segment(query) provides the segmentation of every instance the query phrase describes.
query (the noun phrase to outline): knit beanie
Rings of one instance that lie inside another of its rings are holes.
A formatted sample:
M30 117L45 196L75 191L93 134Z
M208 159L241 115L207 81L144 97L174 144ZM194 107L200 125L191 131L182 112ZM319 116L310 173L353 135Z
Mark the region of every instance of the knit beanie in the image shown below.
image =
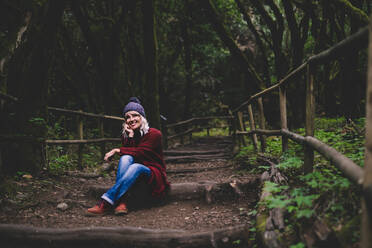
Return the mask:
M129 99L129 103L124 107L123 113L123 117L127 112L131 111L135 111L142 115L143 117L147 117L145 116L145 112L143 106L141 104L140 100L136 97L132 97Z

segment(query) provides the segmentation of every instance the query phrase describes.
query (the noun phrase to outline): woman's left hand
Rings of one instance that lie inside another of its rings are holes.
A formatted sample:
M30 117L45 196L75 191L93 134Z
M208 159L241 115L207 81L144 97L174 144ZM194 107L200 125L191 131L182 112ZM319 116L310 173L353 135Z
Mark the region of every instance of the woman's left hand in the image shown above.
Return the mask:
M116 154L114 153L120 153L120 149L116 148L114 149L113 149L109 152L105 154L104 160L106 161L110 160L108 159L114 155Z

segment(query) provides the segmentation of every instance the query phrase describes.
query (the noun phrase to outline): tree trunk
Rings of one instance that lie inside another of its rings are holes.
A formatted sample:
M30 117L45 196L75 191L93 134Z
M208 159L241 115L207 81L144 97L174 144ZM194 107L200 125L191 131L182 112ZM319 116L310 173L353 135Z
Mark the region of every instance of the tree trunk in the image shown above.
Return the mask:
M185 12L186 14L182 24L182 34L184 41L183 43L184 47L184 58L186 74L186 85L184 93L185 93L184 112L183 119L187 119L191 117L190 110L192 95L193 90L192 83L192 63L191 46L191 42L189 32L189 25L190 21L187 19L191 17L191 12L188 0L186 0L184 4L185 6Z
M264 84L260 77L256 71L243 52L239 49L231 35L226 28L221 20L220 20L215 7L211 0L201 0L202 3L205 9L209 19L213 25L217 33L222 41L229 50L233 57L238 63L244 73L249 77L245 80L250 83L246 86L248 86L248 91L252 93L256 92L259 90L264 89Z
M151 125L152 126L159 129L161 128L160 122L159 101L158 73L157 62L157 43L155 27L155 15L154 0L143 0L142 4L143 12L143 22L144 30L143 37L145 62L144 60L145 68L145 87L144 92L145 98L144 100L147 117Z
M270 86L270 80L269 65L267 57L266 47L261 39L261 37L257 31L255 26L253 24L246 10L245 9L243 4L241 0L235 0L236 3L240 11L243 15L244 19L247 23L248 27L255 37L255 41L259 48L260 48L262 64L262 76L265 83L265 86L268 87Z

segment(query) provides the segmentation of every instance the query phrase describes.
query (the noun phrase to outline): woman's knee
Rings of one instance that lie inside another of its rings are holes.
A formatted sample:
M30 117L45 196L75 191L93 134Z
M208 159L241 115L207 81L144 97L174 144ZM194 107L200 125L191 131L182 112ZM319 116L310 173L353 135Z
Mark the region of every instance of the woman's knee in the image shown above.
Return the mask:
M141 164L135 163L133 164L129 167L128 172L132 174L141 174L143 173L149 175L151 172L151 170L147 167Z
M130 155L122 155L120 158L119 163L123 163L132 164L134 160L132 156Z

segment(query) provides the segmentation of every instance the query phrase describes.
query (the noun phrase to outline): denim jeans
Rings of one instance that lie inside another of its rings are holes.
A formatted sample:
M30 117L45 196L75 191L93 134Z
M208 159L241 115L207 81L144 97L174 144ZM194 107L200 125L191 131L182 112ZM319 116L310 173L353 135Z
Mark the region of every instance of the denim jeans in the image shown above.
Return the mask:
M149 177L151 174L151 170L147 167L141 164L137 163L133 163L134 160L132 156L128 155L122 155L119 161L117 172L115 185L109 189L106 193L103 194L101 198L113 205L124 195L137 179L139 175L143 174Z

